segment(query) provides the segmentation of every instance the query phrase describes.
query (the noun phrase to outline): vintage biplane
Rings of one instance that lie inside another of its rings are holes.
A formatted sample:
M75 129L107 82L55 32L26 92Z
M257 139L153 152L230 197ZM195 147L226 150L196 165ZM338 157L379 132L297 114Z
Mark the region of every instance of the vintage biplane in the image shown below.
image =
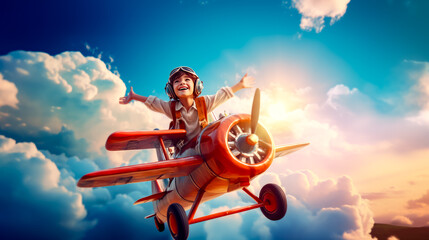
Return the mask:
M199 155L173 159L167 149L172 146L174 140L184 138L186 131L182 129L127 132L116 132L110 135L106 143L106 149L111 151L145 149L156 148L159 161L98 171L87 174L80 179L77 185L81 187L100 187L140 182L151 181L152 195L137 200L134 204L153 202L154 213L145 218L153 217L158 230L163 231L167 221L170 232L174 239L187 239L189 232L189 225L257 208L270 220L279 220L286 214L287 204L285 193L278 185L268 184L262 187L258 197L247 189L251 180L268 169L274 158L289 154L309 144L285 145L275 146L272 137L265 127L258 123L260 98L259 89L256 89L251 115L245 114L239 114L221 117L204 128L198 137L196 149ZM257 202L249 206L241 207L196 218L194 217L198 207L201 203L235 190L242 190ZM184 209L190 209L187 215Z

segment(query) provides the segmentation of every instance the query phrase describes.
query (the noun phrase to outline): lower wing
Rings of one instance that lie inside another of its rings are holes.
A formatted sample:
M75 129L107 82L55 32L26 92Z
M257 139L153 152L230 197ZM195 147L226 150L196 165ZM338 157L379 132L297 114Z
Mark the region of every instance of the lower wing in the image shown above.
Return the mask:
M199 156L192 156L181 158L168 160L121 167L98 171L87 174L80 179L77 184L78 187L101 187L148 181L183 176L188 175L193 170L203 163L203 159Z

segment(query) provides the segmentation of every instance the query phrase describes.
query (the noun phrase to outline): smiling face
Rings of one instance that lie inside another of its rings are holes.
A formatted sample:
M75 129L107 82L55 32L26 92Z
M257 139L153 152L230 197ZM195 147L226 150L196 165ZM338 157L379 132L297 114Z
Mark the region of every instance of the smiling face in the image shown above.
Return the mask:
M183 74L183 75L173 81L173 88L176 95L179 99L184 98L192 97L193 99L194 87L194 82L191 76L187 74Z

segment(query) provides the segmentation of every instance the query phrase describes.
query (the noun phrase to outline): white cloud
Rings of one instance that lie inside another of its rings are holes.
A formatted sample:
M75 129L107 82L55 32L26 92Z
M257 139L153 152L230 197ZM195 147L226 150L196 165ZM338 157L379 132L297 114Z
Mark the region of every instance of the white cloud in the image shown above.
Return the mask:
M281 171L286 173L279 174L271 172L263 174L252 182L252 192L259 192L263 185L270 183L275 183L283 187L287 193L288 207L288 211L283 219L277 222L271 222L262 215L255 221L262 232L267 226L273 239L277 239L282 236L299 236L304 239L311 239L315 238L324 239L344 238L345 239L371 239L370 232L374 223L372 210L371 212L368 202L362 198L356 190L352 181L349 177L345 176L335 179L328 179L324 180L320 179L311 171ZM311 231L305 231L309 225L313 226Z
M316 18L306 17L302 17L300 25L300 28L304 30L310 31L314 28L317 33L320 33L324 27L324 18L320 17Z
M403 216L396 216L392 219L391 224L405 226L410 226L414 223L407 217Z
M7 196L0 201L2 206L7 206L8 211L2 210L2 215L8 219L7 224L2 220L2 229L8 228L7 234L14 234L14 238L24 238L30 234L34 237L51 236L64 237L67 232L69 238L75 238L82 235L78 233L91 225L83 221L87 213L82 201L82 196L78 193L70 191L64 186L60 176L60 172L54 162L47 158L37 149L33 143L17 143L12 139L0 135L0 183L2 190ZM29 227L31 223L33 230L29 232L23 230L17 226Z
M387 240L398 240L400 239L395 236L390 236L390 238L389 236Z
M0 137L0 175L3 190L10 198L1 198L1 206L8 206L11 212L2 207L1 212L9 215L8 225L2 224L2 232L15 236L29 236L50 239L67 238L76 239L85 236L91 238L119 236L131 239L137 239L143 235L166 238L168 233L157 233L152 221L146 220L143 216L153 213L152 207L133 206L133 202L144 195L150 194L150 184L138 184L121 186L114 188L82 189L76 187L77 179L87 173L133 161L133 163L152 160L153 155L143 152L135 159L136 151L122 153L118 152L105 152L104 146L107 136L114 131L125 130L151 130L156 127L168 126L168 120L160 114L153 113L140 103L134 103L127 105L119 105L118 99L125 94L125 85L119 77L108 70L102 61L93 57L84 57L80 52L66 52L53 56L44 53L17 51L0 57L1 66L0 72L19 92L19 109L12 109L2 105L0 115L0 129L20 139L30 139L35 142L39 140L52 147L60 147L58 152L37 149L35 143L16 143L12 138ZM91 158L77 158L73 153L70 157L63 154L75 146L74 153L84 152ZM21 216L28 220L18 223L13 216ZM28 230L15 233L23 228ZM117 227L127 222L126 226Z
M303 222L312 225L315 230L314 232L307 233L311 236L319 236L337 234L347 239L370 239L370 232L374 223L372 211L370 210L368 202L362 199L360 195L356 190L352 181L349 177L345 176L335 179L320 180L312 171L300 171L296 172L289 171L285 174L279 174L271 173L271 175L277 175L276 178L278 177L290 200L289 209L295 208L299 211L290 210L292 215L297 214L291 218L301 218L299 222ZM268 182L265 176L262 176L259 181L259 185L261 186ZM296 227L299 229L304 226L297 226L291 223L290 227ZM285 218L287 221L288 213ZM339 224L332 224L336 222Z
M24 69L20 68L16 68L16 70L20 73L24 75L29 75L29 72Z
M95 165L93 160L87 159L82 160L76 157L69 158L64 155L54 155L44 151L39 151L33 143L24 142L19 144L15 140L0 135L0 186L5 197L0 198L0 203L2 215L0 228L5 238L13 238L26 239L30 238L43 239L73 239L116 238L139 239L143 234L149 238L155 237L167 238L169 233L157 233L152 221L143 218L153 212L152 206L134 206L133 202L144 194L149 194L150 185L127 185L110 188L82 189L76 187L77 178L89 172L100 169Z
M0 72L0 107L5 106L10 106L17 109L17 105L19 102L17 98L18 89L14 83L7 80L3 78L3 76Z
M0 95L0 106L7 104L15 107L19 99L20 109L3 111L12 116L21 118L26 124L27 130L20 129L11 118L3 117L0 120L3 126L10 126L14 133L23 136L29 133L43 129L54 134L61 132L64 126L73 133L76 139L85 139L89 146L88 151L107 155L111 161L111 165L119 165L127 160L136 153L105 153L104 144L109 134L115 131L124 130L151 130L157 127L168 126L168 120L160 114L154 113L149 110L142 103L135 103L124 105L118 104L119 97L124 96L126 89L124 82L116 75L107 69L106 64L99 59L92 57L86 57L78 52L66 52L53 56L45 53L17 51L0 58L3 63L1 72L8 81L1 79L0 89L6 93ZM18 89L20 99L15 98ZM24 71L28 72L28 75L20 74ZM11 71L18 68L22 71Z
M328 98L327 100L327 104L331 106L332 108L337 109L337 105L335 103L341 96L348 95L352 95L356 93L358 89L354 88L351 90L346 86L342 84L339 84L330 89L327 94Z
M410 75L416 79L416 83L413 88L414 90L408 97L423 108L415 115L408 117L407 119L412 122L425 126L429 126L429 62L407 61L415 66L420 68L418 72Z
M293 5L299 12L302 15L300 27L304 30L310 31L313 29L319 33L324 27L324 18L327 17L331 18L330 23L331 25L339 19L344 15L347 9L347 5L351 0L327 0L323 1L317 0L293 0Z
M245 238L240 231L240 229L242 226L242 216L238 214L234 214L220 219L216 219L208 221L204 223L204 228L207 233L207 240L218 239L240 239L244 240ZM228 207L223 206L218 208L213 209L211 213L214 213L228 210Z
M278 221L270 221L258 210L253 210L204 223L204 228L208 234L208 238L222 238L226 234L229 238L240 239L244 237L251 239L280 239L285 237L292 238L313 239L371 239L370 232L374 223L373 214L367 201L362 198L355 188L351 179L346 176L335 179L321 179L310 171L294 171L282 170L283 173L266 172L251 182L249 190L258 196L261 187L268 183L275 183L282 187L287 195L288 209L285 217ZM206 214L237 207L254 204L253 200L242 192L238 191L200 205L199 212Z

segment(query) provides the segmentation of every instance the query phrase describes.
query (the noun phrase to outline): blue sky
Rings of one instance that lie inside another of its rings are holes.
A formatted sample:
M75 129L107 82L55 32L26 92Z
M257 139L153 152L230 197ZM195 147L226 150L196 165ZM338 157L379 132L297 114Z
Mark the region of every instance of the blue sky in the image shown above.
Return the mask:
M421 0L332 0L326 1L300 0L238 1L212 0L202 1L171 0L167 1L10 1L0 3L0 162L1 202L0 229L9 236L55 239L66 236L71 239L93 239L124 235L131 239L138 239L142 236L165 239L169 233L157 233L152 221L142 218L152 212L151 205L132 206L133 201L151 193L149 184L143 183L116 187L85 190L76 187L76 181L85 173L116 166L152 161L156 158L152 151L136 151L121 153L107 152L104 148L105 139L112 132L120 130L149 130L169 125L167 118L151 112L142 104L119 105L118 100L132 85L138 94L155 95L167 101L164 87L172 68L183 65L193 67L204 82L203 94L213 94L222 86L235 84L246 72L254 76L262 94L261 120L270 130L276 143L312 143L305 149L276 161L266 174L252 183L252 191L258 192L264 182L275 182L286 190L289 203L288 215L279 222L271 222L255 211L191 226L191 239L217 239L221 237L216 229L223 226L225 235L239 239L277 239L287 236L306 239L368 238L373 222L391 223L408 226L425 226L429 224L429 196L427 167L429 122L429 33L427 29L429 2ZM243 194L233 193L202 206L200 214L251 203ZM215 112L249 112L253 90L246 89L240 92Z
M43 51L52 54L56 54L66 51L80 51L89 55L93 51L95 56L102 52L103 59L108 62L111 56L114 60L113 66L118 69L125 82L131 81L135 86L151 83L156 91L163 87L162 83L171 69L178 65L191 65L208 79L217 77L218 69L210 69L208 65L221 57L225 51L243 49L256 39L283 37L294 43L293 38L298 34L302 35L298 44L318 45L342 61L353 70L357 79L349 79L354 84L373 84L379 91L385 81L391 80L392 70L405 59L423 61L429 53L425 46L429 39L428 33L425 29L425 13L428 7L426 1L351 1L348 5L345 17L341 17L334 25L329 26L329 17L325 21L327 26L319 33L304 31L299 27L301 15L292 5L292 1L232 1L138 1L129 1L122 3L111 1L98 1L61 3L56 1L45 1L41 3L26 1L14 1L10 3L3 3L2 22L7 23L2 28L3 35L0 53L5 54L13 50ZM91 52L86 52L85 43L91 47ZM267 41L264 48L268 48L271 43Z

